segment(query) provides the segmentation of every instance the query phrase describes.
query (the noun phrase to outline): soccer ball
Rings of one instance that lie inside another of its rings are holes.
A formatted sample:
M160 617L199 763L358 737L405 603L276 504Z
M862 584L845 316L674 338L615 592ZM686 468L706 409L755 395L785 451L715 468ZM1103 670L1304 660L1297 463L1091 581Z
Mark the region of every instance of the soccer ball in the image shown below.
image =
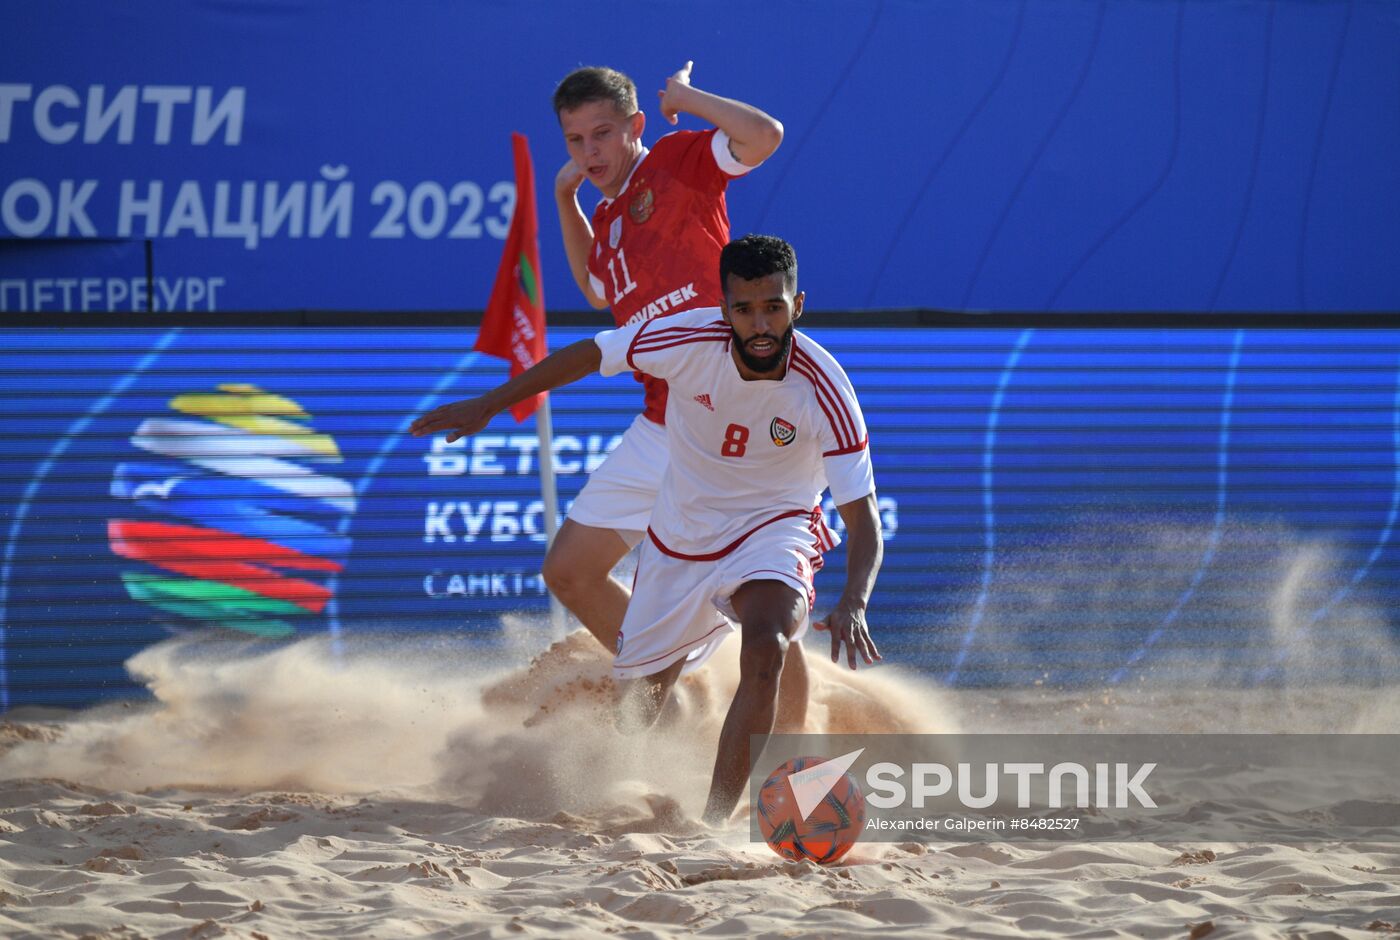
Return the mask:
M792 774L826 762L824 757L798 757L787 761L771 773L760 789L756 814L760 830L767 844L782 857L795 861L806 859L823 865L835 863L848 853L861 834L865 819L865 800L857 782L849 772L844 773L804 820L788 777Z

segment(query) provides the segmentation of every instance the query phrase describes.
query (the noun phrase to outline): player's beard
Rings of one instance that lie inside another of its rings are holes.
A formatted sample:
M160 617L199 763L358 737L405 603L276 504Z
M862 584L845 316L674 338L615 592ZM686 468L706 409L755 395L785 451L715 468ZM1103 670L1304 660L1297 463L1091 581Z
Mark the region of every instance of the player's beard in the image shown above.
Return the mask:
M784 360L789 352L793 337L794 325L790 324L778 343L778 348L772 354L762 357L756 356L749 351L746 342L740 340L738 333L734 332L733 341L738 352L739 357L746 367L755 372L766 373L774 371ZM750 337L750 341L761 337Z

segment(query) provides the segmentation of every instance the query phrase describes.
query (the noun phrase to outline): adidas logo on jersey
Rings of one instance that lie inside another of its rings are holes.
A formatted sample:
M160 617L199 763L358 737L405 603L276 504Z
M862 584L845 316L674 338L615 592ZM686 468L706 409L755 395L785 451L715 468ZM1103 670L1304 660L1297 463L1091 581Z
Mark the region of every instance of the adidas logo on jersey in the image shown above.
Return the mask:
M712 412L716 411L708 394L702 394L694 397L694 400Z

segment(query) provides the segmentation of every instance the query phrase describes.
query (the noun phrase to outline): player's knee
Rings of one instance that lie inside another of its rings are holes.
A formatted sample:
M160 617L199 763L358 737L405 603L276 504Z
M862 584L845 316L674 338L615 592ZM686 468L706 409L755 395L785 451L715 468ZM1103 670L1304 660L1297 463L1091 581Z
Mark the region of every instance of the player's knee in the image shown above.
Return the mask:
M571 597L581 589L585 589L591 576L580 565L570 552L552 550L546 554L541 570L544 582L551 592L560 597Z
M779 625L773 624L745 631L740 657L741 681L752 681L776 686L790 642Z
M571 576L567 565L551 551L547 553L543 562L541 572L543 580L551 592L557 595L563 595L571 585Z
M621 551L613 552L613 544L561 535L547 551L542 568L542 576L548 588L558 596L569 597L605 583L612 569L625 552L625 544L618 539L617 546Z

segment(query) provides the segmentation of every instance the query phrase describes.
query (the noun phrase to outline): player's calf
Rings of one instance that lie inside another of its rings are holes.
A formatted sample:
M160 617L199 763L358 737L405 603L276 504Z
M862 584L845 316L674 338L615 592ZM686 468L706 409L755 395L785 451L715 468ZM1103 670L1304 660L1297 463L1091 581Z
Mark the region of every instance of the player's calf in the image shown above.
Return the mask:
M779 734L790 733L802 733L805 727L809 701L810 683L808 669L801 642L792 639L788 645L780 678L774 731Z
M773 731L776 716L780 682L790 644L789 637L796 632L806 614L806 600L785 583L776 581L747 582L730 600L741 621L740 680L721 732L709 797L704 816L709 825L722 825L727 821L741 795L751 762L750 741L752 735L767 735Z
M633 733L651 728L657 721L671 697L672 689L686 661L682 659L658 673L626 682L620 698L617 728L624 733Z

